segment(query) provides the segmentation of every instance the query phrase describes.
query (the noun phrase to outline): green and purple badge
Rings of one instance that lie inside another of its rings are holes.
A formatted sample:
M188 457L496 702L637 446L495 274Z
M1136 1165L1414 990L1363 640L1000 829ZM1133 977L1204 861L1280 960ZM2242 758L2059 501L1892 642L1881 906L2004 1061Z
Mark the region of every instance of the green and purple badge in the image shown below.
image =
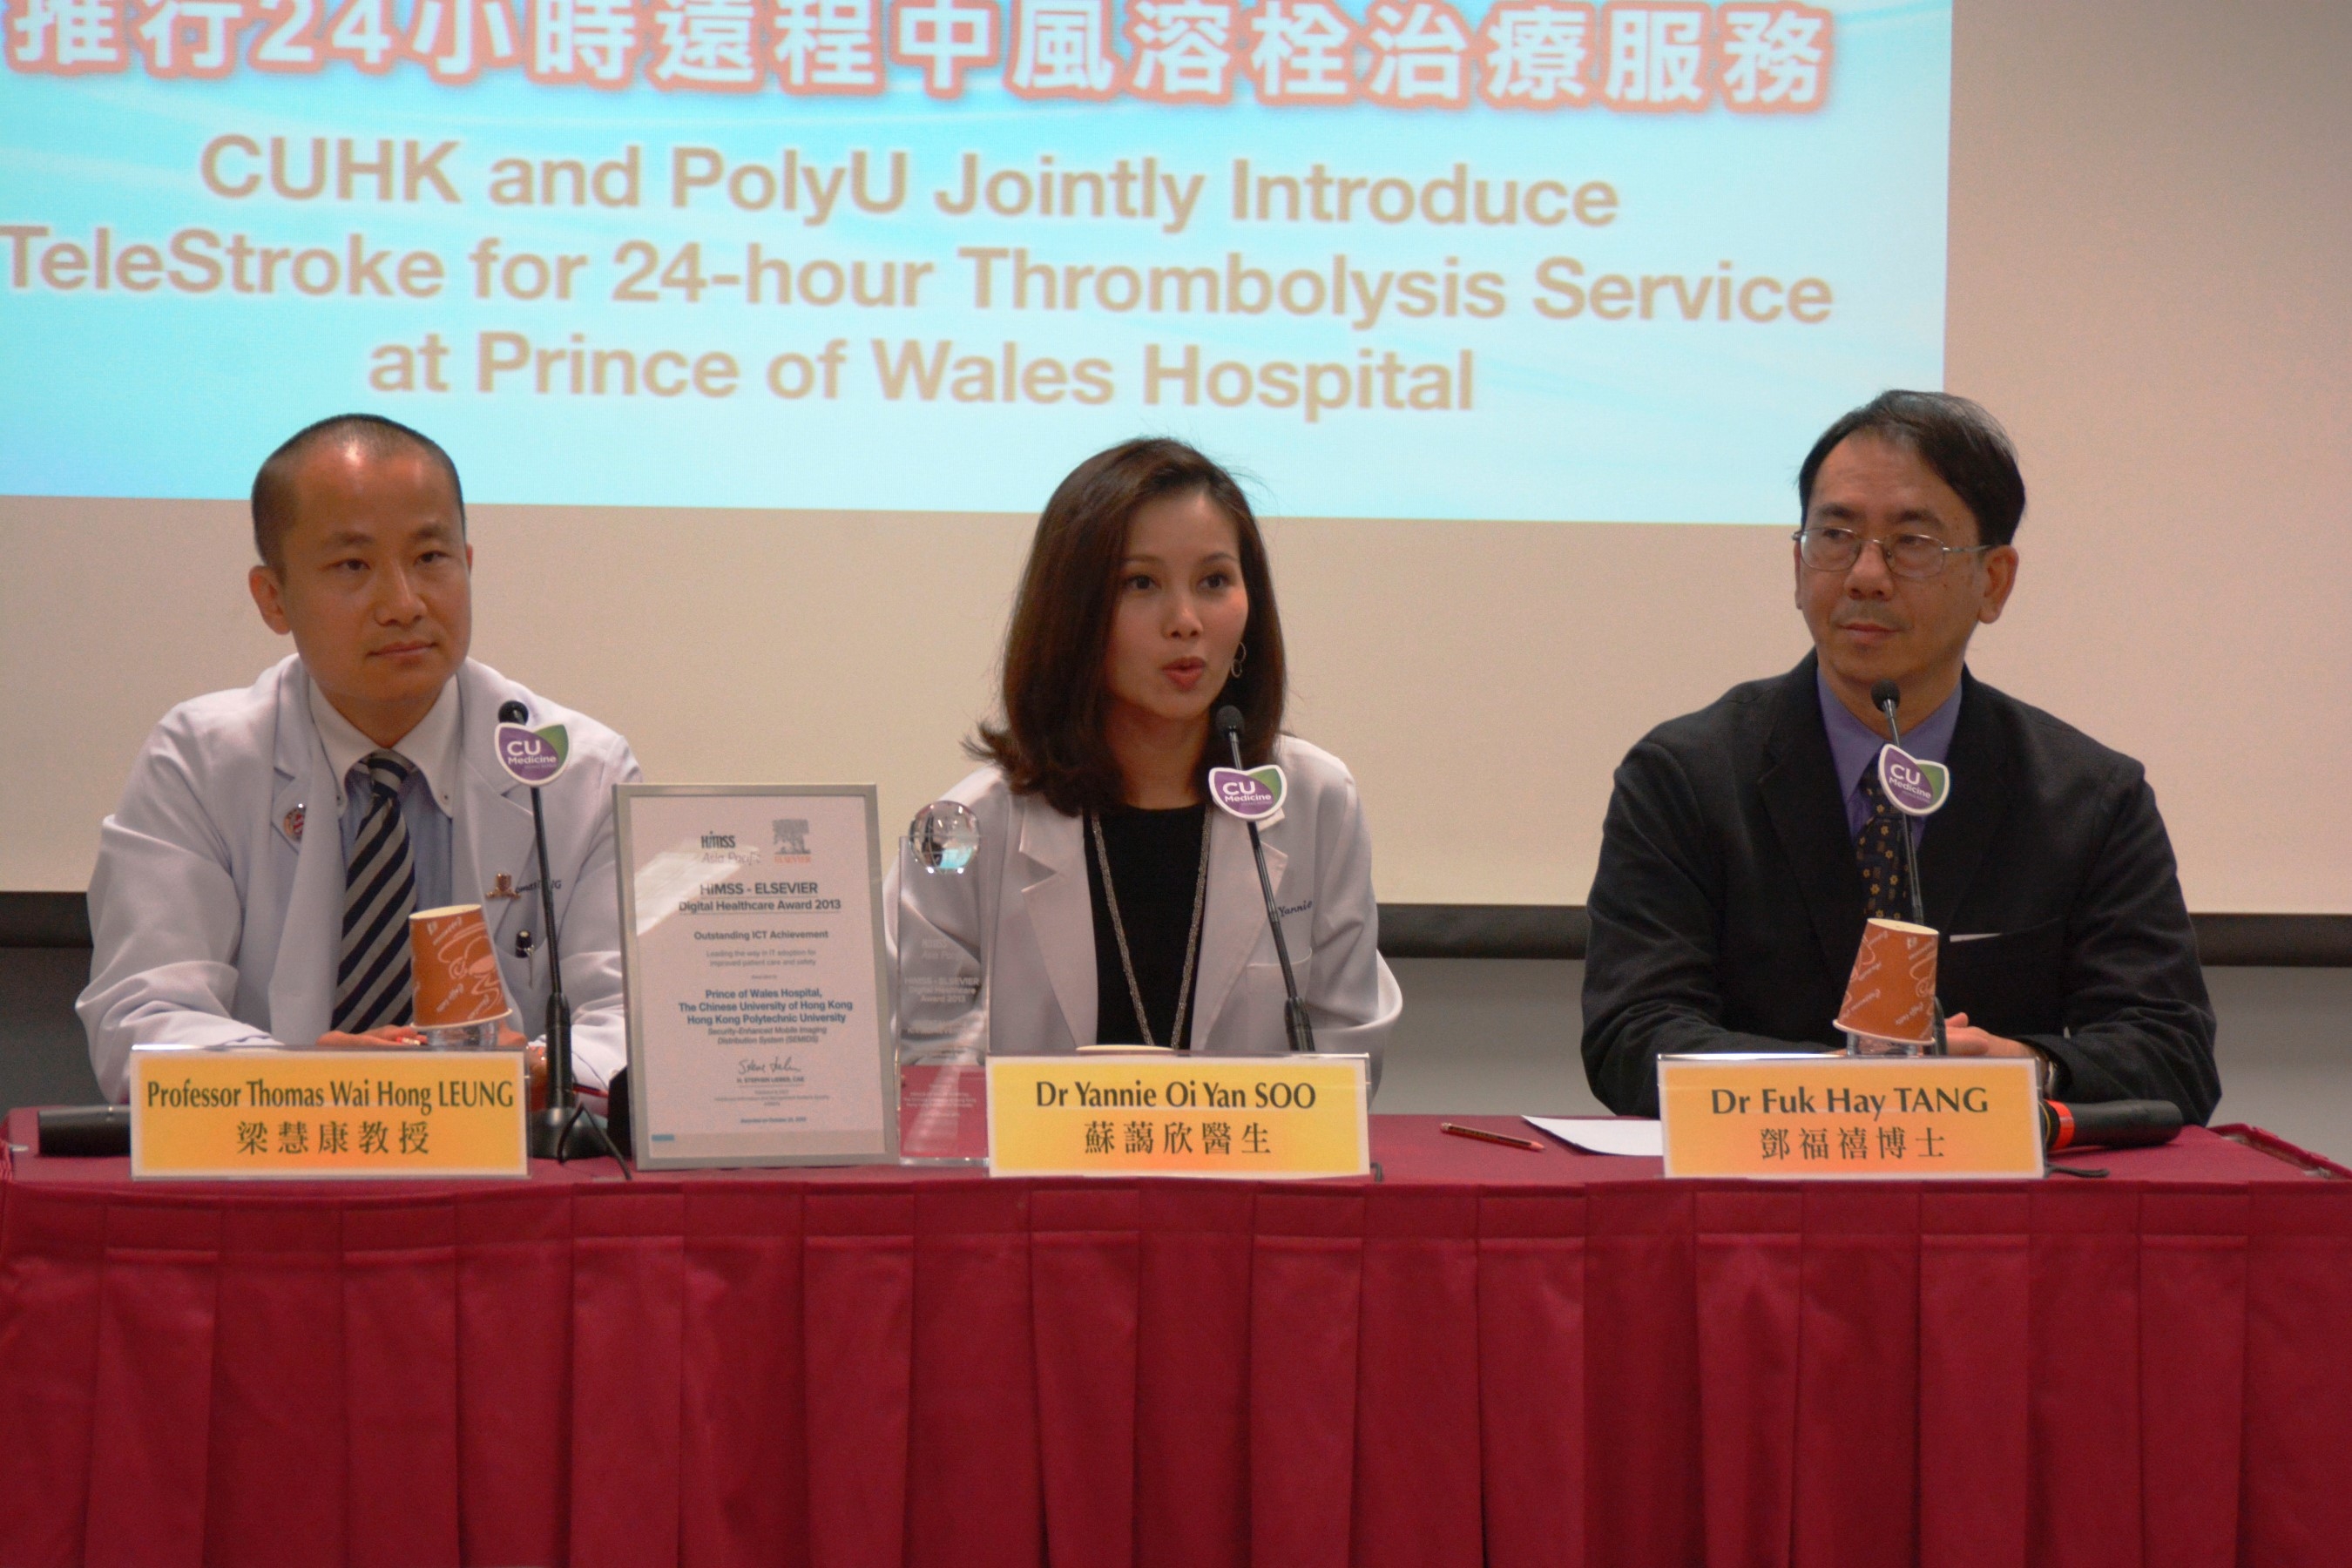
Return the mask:
M1877 763L1880 784L1889 801L1898 810L1909 816L1923 818L1938 810L1948 800L1951 779L1949 771L1944 764L1915 757L1891 742L1882 748Z
M534 730L519 723L501 722L495 731L495 747L500 766L518 783L533 787L544 786L561 774L568 762L568 736L564 724L555 723Z
M1224 766L1212 767L1208 776L1210 795L1219 807L1242 821L1262 826L1269 826L1281 819L1287 782L1280 765L1268 764L1246 771Z

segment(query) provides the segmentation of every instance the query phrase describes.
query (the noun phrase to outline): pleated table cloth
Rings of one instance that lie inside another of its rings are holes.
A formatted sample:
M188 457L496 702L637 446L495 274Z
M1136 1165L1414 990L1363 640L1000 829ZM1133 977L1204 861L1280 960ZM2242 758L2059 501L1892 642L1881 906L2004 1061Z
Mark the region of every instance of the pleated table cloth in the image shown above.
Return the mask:
M0 1568L308 1564L1107 1568L1771 1564L2339 1565L2352 1559L2352 1180L2258 1134L2190 1131L2168 1149L2080 1156L2106 1179L1910 1184L1668 1183L1652 1161L1499 1148L1440 1135L1433 1117L1374 1117L1379 1181L1319 1184L1019 1180L886 1168L619 1177L611 1162L536 1168L527 1183L134 1185L123 1162L12 1157L0 1196Z

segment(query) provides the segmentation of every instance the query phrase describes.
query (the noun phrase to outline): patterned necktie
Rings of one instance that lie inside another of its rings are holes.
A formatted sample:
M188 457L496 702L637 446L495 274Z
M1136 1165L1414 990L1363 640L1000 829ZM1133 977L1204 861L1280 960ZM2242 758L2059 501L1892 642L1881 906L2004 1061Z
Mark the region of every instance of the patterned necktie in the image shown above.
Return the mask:
M1862 787L1872 812L1856 838L1855 850L1866 893L1865 912L1867 918L1885 918L1908 921L1913 914L1906 878L1904 837L1909 831L1908 821L1885 795L1874 765L1864 772Z
M380 750L370 753L353 772L354 785L362 773L372 795L349 860L333 1029L358 1034L381 1026L409 1023L413 1008L413 976L407 918L415 911L415 882L410 840L399 803L400 790L414 771L411 764L393 752Z

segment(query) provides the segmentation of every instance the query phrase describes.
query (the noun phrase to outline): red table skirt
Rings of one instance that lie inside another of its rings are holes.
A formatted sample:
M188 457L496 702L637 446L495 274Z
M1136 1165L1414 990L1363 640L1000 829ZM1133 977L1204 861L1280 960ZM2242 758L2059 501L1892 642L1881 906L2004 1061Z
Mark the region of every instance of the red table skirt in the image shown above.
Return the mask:
M1382 1184L1075 1184L831 1173L592 1182L577 1171L508 1186L177 1190L16 1173L0 1189L0 1564L769 1564L863 1565L1454 1564L2344 1564L2352 1549L2352 1184L2316 1180L2203 1133L2134 1169L2182 1176L2219 1144L2260 1176L1944 1186L1665 1184L1649 1163L1462 1145L1412 1118L1379 1119Z

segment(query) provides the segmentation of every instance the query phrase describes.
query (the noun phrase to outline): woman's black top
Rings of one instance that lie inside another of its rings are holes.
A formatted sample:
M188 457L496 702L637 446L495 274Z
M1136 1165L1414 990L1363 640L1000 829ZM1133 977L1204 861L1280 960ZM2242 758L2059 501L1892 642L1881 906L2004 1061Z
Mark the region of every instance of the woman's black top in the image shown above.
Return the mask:
M1156 1044L1188 1049L1192 1022L1188 1006L1184 1039L1171 1040L1195 900L1207 807L1199 805L1169 810L1116 809L1099 818L1130 955ZM1122 964L1093 834L1082 825L1094 927L1097 1002L1095 1044L1140 1044L1144 1042Z

